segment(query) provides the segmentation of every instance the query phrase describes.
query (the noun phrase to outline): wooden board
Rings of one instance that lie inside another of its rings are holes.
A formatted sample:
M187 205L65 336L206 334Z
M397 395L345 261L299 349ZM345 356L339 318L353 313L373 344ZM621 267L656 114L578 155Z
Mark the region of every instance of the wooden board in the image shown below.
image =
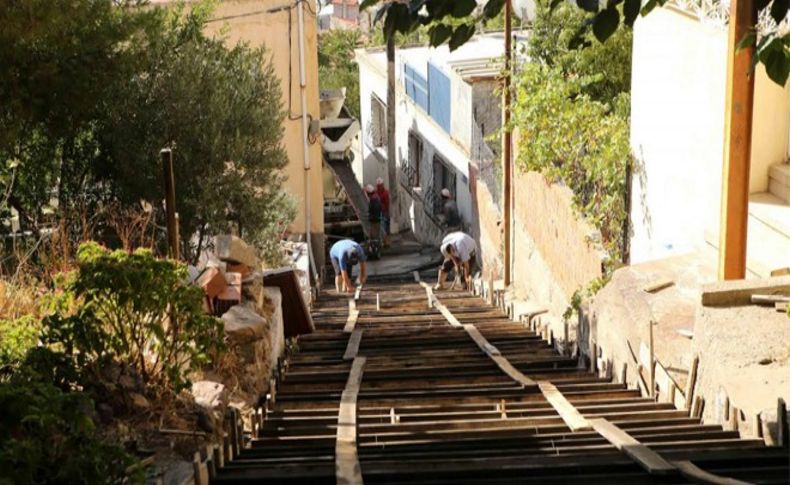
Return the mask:
M655 293L660 291L673 285L674 285L674 281L670 279L665 278L663 279L659 279L652 282L643 287L643 291L650 293Z
M553 384L547 381L539 381L538 385L544 397L548 401L570 429L574 431L588 430L593 427L590 423L565 397Z
M363 329L355 329L352 333L345 351L343 358L345 360L351 360L356 359L359 348L361 341Z
M281 290L284 331L285 338L289 338L304 334L312 333L315 328L308 305L304 298L296 273L292 268L280 269L263 272L263 287L277 287Z
M366 360L365 357L356 357L353 362L345 388L342 394L338 415L335 455L336 484L362 484L363 480L357 450L357 399Z
M626 432L606 419L597 418L588 420L595 431L605 438L619 450L623 452L637 463L650 474L668 474L676 471L676 468L657 453L634 438Z
M350 310L348 318L344 330L345 333L352 333L355 329L356 324L359 316L359 310Z

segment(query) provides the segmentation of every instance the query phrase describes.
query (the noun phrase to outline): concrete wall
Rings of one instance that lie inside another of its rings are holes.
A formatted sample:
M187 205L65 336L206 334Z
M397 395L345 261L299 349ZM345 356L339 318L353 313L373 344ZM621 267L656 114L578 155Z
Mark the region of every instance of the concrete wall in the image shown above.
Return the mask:
M275 70L281 82L283 109L289 110L289 83L291 87L290 109L294 117L301 113L299 71L298 26L296 10L291 13L291 49L288 48L289 22L289 11L270 13L265 11L294 3L286 0L225 0L218 5L213 17L220 20L210 22L207 26L207 34L223 36L227 45L234 45L239 42L246 42L253 46L267 46ZM309 191L305 189L304 151L301 120L285 119L283 143L290 161L284 170L287 179L283 188L296 199L299 207L296 218L291 227L292 232L304 234L305 230L305 195L309 192L311 227L316 239L320 239L323 232L322 160L319 141L308 145L310 168L307 172ZM319 120L319 102L316 17L306 7L304 11L307 112L312 119ZM316 258L322 257L323 250L316 248Z
M637 162L633 183L631 256L634 263L682 253L702 247L706 244L706 234L718 234L724 142L724 124L727 32L722 26L706 23L672 8L662 8L635 23L633 53L631 143ZM783 89L773 85L760 67L757 72L755 86L754 131L750 188L752 192L766 191L768 182L768 166L785 160L790 128L790 87Z

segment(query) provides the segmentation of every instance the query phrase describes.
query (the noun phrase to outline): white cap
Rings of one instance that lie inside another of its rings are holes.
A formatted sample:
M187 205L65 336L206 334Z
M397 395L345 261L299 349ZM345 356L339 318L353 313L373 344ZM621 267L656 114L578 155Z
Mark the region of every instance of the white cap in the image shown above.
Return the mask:
M441 196L449 198L451 195L449 189L445 188L444 187L441 191Z
M376 180L376 185L383 185L384 182L382 178L380 177L379 176Z
M374 189L373 185L367 184L369 185L366 185L365 189L367 193L371 193L375 192L375 187Z

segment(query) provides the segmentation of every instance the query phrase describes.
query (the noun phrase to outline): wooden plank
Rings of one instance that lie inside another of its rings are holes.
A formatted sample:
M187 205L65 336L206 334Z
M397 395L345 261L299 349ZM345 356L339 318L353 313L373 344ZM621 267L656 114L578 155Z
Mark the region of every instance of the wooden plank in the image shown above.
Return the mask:
M365 357L356 357L353 362L345 388L342 394L338 414L335 455L335 461L336 483L341 484L359 484L363 483L357 448L358 425L357 420L357 399L366 360Z
M354 332L355 328L359 315L359 311L355 309L350 311L344 330L345 333L350 333Z
M686 409L691 412L692 408L692 404L694 400L695 388L699 363L699 357L695 356L692 363L686 385L685 397L686 401Z
M510 377L524 387L532 387L536 385L534 381L517 369L504 357L500 355L496 355L491 357L498 367Z
M434 307L438 309L448 322L448 323L454 327L464 327L449 310L434 296L433 302L434 300Z
M674 285L674 281L667 278L662 278L664 279L659 279L652 282L643 287L643 291L650 293L655 293Z
M501 355L500 351L485 338L474 325L464 323L463 328L472 339L476 343L480 349L490 357Z
M698 467L690 461L675 461L671 463L680 471L683 476L695 482L716 485L750 485L750 482L747 482L731 478L723 477L706 471Z
M551 382L545 381L539 381L538 385L544 397L552 406L569 428L573 431L577 431L588 430L592 428L591 422L583 416Z
M597 418L588 420L594 429L618 449L631 458L650 474L668 474L676 471L676 468L657 453L641 443L626 432L606 419Z
M362 336L363 330L361 329L355 329L352 333L345 351L343 358L345 360L351 360L356 359L359 348Z
M777 294L770 295L766 294L755 294L751 296L751 303L757 304L768 305L773 305L777 303L786 303L790 302L790 296L783 295Z

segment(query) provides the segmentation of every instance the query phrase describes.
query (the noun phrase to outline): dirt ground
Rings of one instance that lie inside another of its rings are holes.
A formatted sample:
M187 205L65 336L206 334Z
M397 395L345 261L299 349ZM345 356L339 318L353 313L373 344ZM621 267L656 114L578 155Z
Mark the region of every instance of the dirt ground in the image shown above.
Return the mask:
M609 285L597 294L591 306L591 336L601 349L603 361L610 361L615 375L627 363L629 384L636 385L635 366L640 357L640 348L649 345L649 320L657 321L654 334L656 359L667 369L681 391L685 389L690 366L695 356L699 357L697 393L705 399L704 416L706 422L719 422L723 419L725 398L743 413L742 431L751 432L750 423L754 414L774 415L779 396L790 402L790 318L772 308L749 306L710 308L701 306L701 286L716 280L716 261L714 253L705 251L627 267L617 271ZM645 285L664 279L672 280L673 285L654 293L644 292Z

